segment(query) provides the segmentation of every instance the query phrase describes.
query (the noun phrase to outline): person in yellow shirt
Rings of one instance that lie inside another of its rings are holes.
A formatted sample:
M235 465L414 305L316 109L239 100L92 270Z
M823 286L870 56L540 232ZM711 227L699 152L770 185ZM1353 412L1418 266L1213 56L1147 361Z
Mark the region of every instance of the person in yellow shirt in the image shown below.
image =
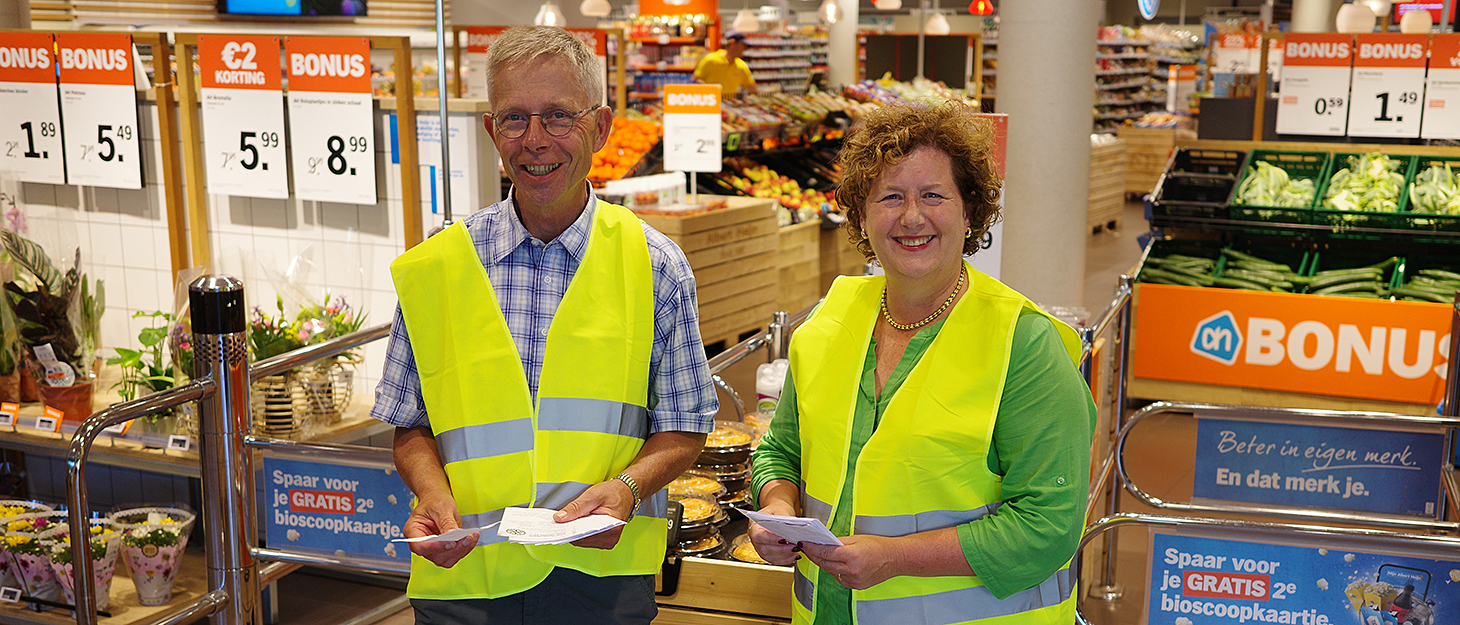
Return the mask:
M755 83L748 65L741 57L746 48L745 35L737 31L729 31L725 36L723 45L720 50L708 53L701 59L694 73L694 79L707 84L720 84L723 97L734 97L743 87L748 94L758 93Z

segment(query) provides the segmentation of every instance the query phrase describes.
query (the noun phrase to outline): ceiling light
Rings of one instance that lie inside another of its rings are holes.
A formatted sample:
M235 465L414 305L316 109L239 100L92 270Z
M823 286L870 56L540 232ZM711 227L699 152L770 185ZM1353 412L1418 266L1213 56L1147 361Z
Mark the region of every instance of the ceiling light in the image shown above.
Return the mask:
M946 35L951 32L951 28L945 17L940 13L935 13L933 17L928 20L924 32L929 35Z
M755 13L748 9L742 9L737 14L732 24L732 29L743 32L757 32L759 29L759 20L756 19Z
M877 9L884 10L893 10L900 9L902 5L901 0L874 0L873 4Z
M565 17L562 11L554 0L546 0L540 8L534 20L534 25L556 26L563 27L566 22Z
M844 11L835 0L824 0L818 10L819 17L830 24L834 24L844 16Z
M580 13L585 16L598 17L608 16L612 8L607 0L584 0L580 5Z

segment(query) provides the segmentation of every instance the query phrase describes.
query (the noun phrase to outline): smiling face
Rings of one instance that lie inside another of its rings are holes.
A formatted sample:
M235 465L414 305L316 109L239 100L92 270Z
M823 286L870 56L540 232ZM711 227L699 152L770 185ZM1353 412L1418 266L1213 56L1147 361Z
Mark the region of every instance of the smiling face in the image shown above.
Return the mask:
M605 144L612 124L612 111L605 106L581 115L571 132L561 138L549 135L538 117L531 117L526 133L516 138L505 138L493 124L491 117L486 118L486 125L515 189L514 199L522 213L553 214L581 210L587 202L586 176L592 165L592 154ZM554 58L543 58L500 70L495 76L493 111L499 115L510 110L528 114L542 113L555 108L576 113L596 103L577 88L576 74L568 62Z
M934 280L954 280L960 268L965 232L969 225L949 155L935 148L920 145L895 165L885 169L873 182L866 200L861 227L890 279Z

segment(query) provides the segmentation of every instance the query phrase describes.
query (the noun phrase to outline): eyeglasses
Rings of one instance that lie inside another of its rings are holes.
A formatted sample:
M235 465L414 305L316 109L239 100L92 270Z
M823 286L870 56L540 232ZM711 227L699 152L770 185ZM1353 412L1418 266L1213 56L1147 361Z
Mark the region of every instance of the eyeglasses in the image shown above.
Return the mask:
M554 137L563 137L570 133L582 116L598 109L601 105L597 105L575 112L559 108L550 109L541 113L525 113L520 111L510 110L495 114L487 114L503 137L510 139L520 138L527 132L532 117L540 117L545 132Z

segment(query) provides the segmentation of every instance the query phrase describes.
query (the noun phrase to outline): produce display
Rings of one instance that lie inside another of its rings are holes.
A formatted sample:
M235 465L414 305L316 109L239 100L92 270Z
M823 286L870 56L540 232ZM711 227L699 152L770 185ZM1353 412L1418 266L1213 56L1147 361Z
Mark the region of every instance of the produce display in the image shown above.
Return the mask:
M885 75L882 79L874 80L869 79L853 85L846 86L843 90L843 95L859 102L872 103L885 106L913 102L936 103L944 101L954 101L976 106L978 99L970 97L963 89L950 88L942 83L919 77L910 82L899 82Z
M662 134L662 127L657 123L652 121L622 117L616 117L608 140L604 147L593 155L593 165L588 175L588 179L598 181L616 180L625 176L638 162L642 156L657 144Z
M1421 269L1403 285L1392 289L1391 294L1406 300L1451 304L1454 300L1454 292L1460 288L1460 273L1456 273L1438 269Z
M1449 164L1442 165L1434 164L1417 174L1409 189L1412 212L1420 213L1441 214L1460 216L1460 186Z
M1255 165L1249 168L1239 188L1233 203L1238 205L1301 208L1310 206L1316 193L1314 181L1306 178L1292 179L1284 169L1272 165L1265 161L1256 161Z
M1141 272L1141 281L1160 284L1241 289L1254 291L1293 292L1330 296L1379 299L1391 296L1389 275L1399 262L1399 258L1393 257L1368 266L1317 271L1308 276L1290 266L1224 247L1218 260L1177 254L1148 258ZM1406 295L1396 291L1393 295Z
M778 199L784 207L793 210L807 208L819 210L823 204L834 205L835 201L830 193L826 193L812 189L803 189L797 181L770 168L745 157L734 157L725 161L725 170L715 175L742 193L754 197Z
M1380 153L1348 156L1346 167L1339 169L1330 177L1322 204L1323 208L1364 212L1398 212L1401 193L1405 187L1405 179L1402 162Z

